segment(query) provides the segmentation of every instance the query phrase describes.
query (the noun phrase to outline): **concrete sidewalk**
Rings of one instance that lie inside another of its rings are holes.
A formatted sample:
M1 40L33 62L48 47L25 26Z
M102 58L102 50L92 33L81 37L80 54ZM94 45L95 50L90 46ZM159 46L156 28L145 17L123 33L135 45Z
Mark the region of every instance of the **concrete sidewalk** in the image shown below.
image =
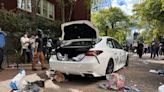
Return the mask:
M163 64L164 64L164 59L163 61L164 57L164 56L159 55L159 56L154 58L154 59L149 57L152 55L149 53L148 54L144 54L141 59L140 57L139 59L139 61L144 61L142 62L146 64L150 63ZM139 57L137 54L133 54L132 57Z

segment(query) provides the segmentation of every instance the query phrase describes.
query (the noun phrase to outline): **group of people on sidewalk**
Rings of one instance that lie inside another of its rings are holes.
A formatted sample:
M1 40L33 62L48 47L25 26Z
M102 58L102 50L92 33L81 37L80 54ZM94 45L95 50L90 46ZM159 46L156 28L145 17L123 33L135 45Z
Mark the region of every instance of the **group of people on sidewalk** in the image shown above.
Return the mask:
M158 57L160 53L160 55L164 55L164 43L162 42L158 42L155 38L149 46L144 46L144 44L140 42L138 42L137 51L137 53L141 59L143 54L148 52L152 54L151 55L150 58L154 58L153 59L157 56Z
M44 35L42 30L38 29L37 30L37 35L33 34L32 34L30 38L28 38L28 34L27 32L20 38L21 46L22 46L21 53L21 61L25 61L22 63L30 63L32 60L32 70L34 71L38 70L36 69L36 65L39 61L41 63L41 67L43 71L44 70L48 68L45 66L45 55L46 53L45 48L48 49L47 51L51 51L52 44L52 42L53 44L52 39L47 39ZM51 52L47 52L49 53Z

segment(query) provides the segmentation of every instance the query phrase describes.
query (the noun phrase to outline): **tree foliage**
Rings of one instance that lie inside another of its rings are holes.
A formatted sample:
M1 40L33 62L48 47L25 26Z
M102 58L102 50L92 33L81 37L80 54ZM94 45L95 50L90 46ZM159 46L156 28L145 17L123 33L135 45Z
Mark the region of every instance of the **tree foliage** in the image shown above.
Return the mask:
M130 21L128 17L129 16L126 16L119 8L113 7L109 7L111 8L103 9L97 12L93 12L92 15L92 22L99 28L100 32L101 35L105 35L106 33L110 36L116 37L120 42L121 42L125 41L126 35L126 34L130 32L129 25L130 27Z
M32 26L30 25L34 24L32 22L31 14L29 14L26 12L21 12L23 11L15 13L14 13L10 11L4 10L0 10L0 26L2 29L3 30L7 32L11 32L15 33L19 32L22 33L26 32L26 31L31 33L32 32L31 28L32 30ZM51 30L51 33L55 34L56 38L57 37L61 35L60 28L60 26L61 22L59 21L52 21L42 17L37 17L36 21L37 20L36 24L37 26L37 27L45 31L46 32L48 31L46 30ZM33 32L35 32L34 30Z
M143 36L144 40L148 43L150 43L150 40L152 40L152 37L156 38L160 40L160 37L164 35L164 22L163 24L164 18L164 0L145 0L145 2L142 2L144 3L134 5L134 10L135 14L134 17L135 17L137 21L138 19L137 27L140 29L145 29L146 32L141 33L141 36ZM147 37L144 37L145 36L144 34L146 33L150 35L147 35Z

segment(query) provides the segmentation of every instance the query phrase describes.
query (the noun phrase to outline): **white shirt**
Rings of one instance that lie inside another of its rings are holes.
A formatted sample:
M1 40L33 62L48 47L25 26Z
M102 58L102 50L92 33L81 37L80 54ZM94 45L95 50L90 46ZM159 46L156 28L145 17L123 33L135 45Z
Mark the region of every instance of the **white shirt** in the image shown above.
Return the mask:
M34 48L35 48L35 38L30 38L31 47Z
M30 40L27 36L27 38L23 37L21 37L20 42L21 40L22 49L28 49L29 44Z

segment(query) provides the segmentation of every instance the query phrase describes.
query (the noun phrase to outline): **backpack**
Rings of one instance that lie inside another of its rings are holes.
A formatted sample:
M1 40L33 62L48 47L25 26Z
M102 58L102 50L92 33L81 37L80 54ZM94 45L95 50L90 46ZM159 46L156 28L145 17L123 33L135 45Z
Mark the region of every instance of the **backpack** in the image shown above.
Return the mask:
M0 32L0 48L4 48L5 44L5 34L2 32Z

